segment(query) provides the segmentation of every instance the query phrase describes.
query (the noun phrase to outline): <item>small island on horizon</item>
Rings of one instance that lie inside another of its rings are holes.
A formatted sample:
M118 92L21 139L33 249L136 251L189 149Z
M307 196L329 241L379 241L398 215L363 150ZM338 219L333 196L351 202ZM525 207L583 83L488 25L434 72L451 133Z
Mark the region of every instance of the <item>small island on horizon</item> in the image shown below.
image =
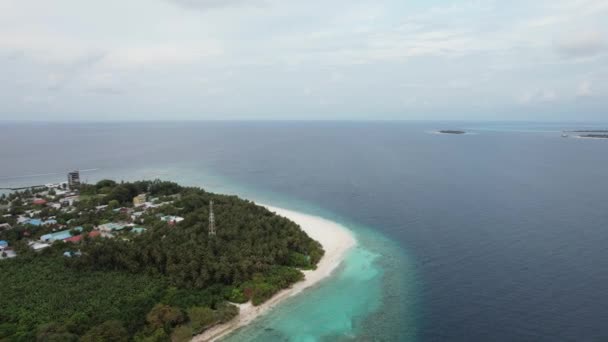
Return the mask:
M466 134L466 132L461 130L440 130L436 132L442 134L453 134L457 135Z
M567 137L570 135L567 133L576 133L575 137L578 138L602 139L608 139L608 130L576 130L566 131L566 130L562 132L562 137Z
M591 138L604 139L608 139L608 134L582 134L584 135L579 135L579 137L584 138Z
M317 268L325 252L322 244L312 238L296 223L250 201L234 196L215 194L193 187L183 187L173 182L157 181L117 182L105 179L94 184L81 184L76 176L71 182L3 194L0 198L0 289L1 321L0 340L14 341L39 340L84 341L188 341L196 335L235 320L243 306L260 307L276 294L301 281ZM331 235L331 230L324 230L324 234ZM328 273L328 265L322 272Z

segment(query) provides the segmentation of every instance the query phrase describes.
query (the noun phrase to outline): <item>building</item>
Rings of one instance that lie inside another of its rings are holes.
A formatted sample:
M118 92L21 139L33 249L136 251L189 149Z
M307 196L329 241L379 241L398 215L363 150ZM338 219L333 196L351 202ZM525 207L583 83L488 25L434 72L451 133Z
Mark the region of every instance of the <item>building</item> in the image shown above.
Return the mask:
M47 220L42 222L42 225L45 226L54 225L58 223L57 220L53 219L49 219Z
M55 196L63 196L67 194L67 191L59 189L56 189L55 192Z
M4 223L0 224L0 231L5 230L11 229L12 228L10 224L8 223Z
M162 218L161 216L161 221L163 221L167 222L171 225L174 225L184 220L184 218L177 216L163 216Z
M41 219L33 218L35 219L30 219L25 221L24 224L27 224L35 226L40 226L44 223L43 222Z
M69 205L69 206L73 206L75 202L79 200L79 196L77 195L73 195L75 196L70 196L60 199L60 201L61 203Z
M19 216L17 219L17 223L20 224L27 224L27 223L30 219L30 218L23 216Z
M50 207L58 210L62 208L60 207L62 207L60 203L50 203L49 206Z
M111 232L123 230L126 226L125 224L113 223L106 223L99 226L98 225L98 230L102 232L109 233Z
M47 234L41 236L40 240L44 242L51 242L68 239L72 237L71 230L64 230L58 232ZM77 227L73 229L77 231L81 231L84 229L81 227Z
M9 246L8 242L4 240L0 240L0 251L4 251Z
M76 235L71 237L64 240L66 242L78 243L79 242L83 239L84 235L85 234L79 234L81 235ZM100 236L102 234L98 231L92 231L87 234L88 238L92 238Z
M0 260L3 259L13 258L17 256L15 252L11 248L7 248L3 250L0 249Z
M137 221L136 220L141 218L142 215L144 215L144 212L138 211L140 212L134 212L131 214L131 218L133 221Z
M146 194L139 194L139 195L134 197L133 200L133 205L136 207L140 206L145 205L146 201Z
M65 251L63 254L64 257L71 257L76 256L78 257L82 255L81 251L79 250L75 252L73 251Z
M69 172L67 176L68 180L68 187L71 189L77 188L80 184L80 180L79 171L76 170L76 171Z
M46 205L47 201L45 199L39 198L37 198L32 201L32 203L35 205Z
M27 244L29 245L29 246L36 251L38 251L51 246L47 243L31 242Z
M146 228L140 227L133 227L131 231L131 232L139 234L145 232L146 230Z
M116 208L111 211L116 212L117 212L129 214L133 211L133 209L126 207L119 207L121 208Z

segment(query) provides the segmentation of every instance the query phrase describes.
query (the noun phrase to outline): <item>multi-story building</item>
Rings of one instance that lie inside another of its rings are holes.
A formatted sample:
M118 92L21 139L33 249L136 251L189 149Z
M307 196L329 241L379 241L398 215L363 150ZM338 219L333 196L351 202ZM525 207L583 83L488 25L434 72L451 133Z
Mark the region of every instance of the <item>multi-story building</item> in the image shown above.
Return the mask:
M70 189L72 189L77 188L80 184L80 180L79 171L73 171L68 173L68 185Z

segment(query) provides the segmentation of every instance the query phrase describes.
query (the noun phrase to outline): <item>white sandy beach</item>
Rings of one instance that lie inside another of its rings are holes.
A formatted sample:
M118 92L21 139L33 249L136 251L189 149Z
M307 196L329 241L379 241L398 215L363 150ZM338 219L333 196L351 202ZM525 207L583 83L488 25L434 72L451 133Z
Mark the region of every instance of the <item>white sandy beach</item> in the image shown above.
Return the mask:
M325 250L324 256L318 264L317 269L304 271L305 279L295 284L290 288L283 290L267 301L256 307L249 302L239 305L240 314L230 322L215 326L192 339L193 342L214 341L219 339L238 328L246 325L270 310L282 301L299 293L327 277L336 269L345 257L348 250L355 246L356 241L352 233L344 227L334 222L318 217L280 208L264 205L268 209L295 222L312 238L320 242Z

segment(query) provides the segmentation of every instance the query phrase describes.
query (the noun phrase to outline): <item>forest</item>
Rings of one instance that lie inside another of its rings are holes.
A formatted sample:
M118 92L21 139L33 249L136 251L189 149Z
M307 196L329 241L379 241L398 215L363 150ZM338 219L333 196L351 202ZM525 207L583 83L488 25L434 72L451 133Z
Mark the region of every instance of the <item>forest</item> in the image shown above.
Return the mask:
M184 341L216 324L228 321L239 313L236 304L251 301L255 305L262 303L276 293L303 278L301 270L314 268L324 253L320 244L309 237L295 223L251 202L237 197L209 193L200 188L184 187L172 182L148 181L125 183L104 180L94 184L80 185L80 201L74 204L75 210L56 212L57 221L68 226L85 226L88 231L100 224L116 219L129 220L116 209L133 207L133 197L143 193L164 205L147 211L137 220L147 228L143 234L125 233L114 238L85 237L76 245L58 240L49 248L36 252L26 246L26 240L32 238L33 227L16 227L4 234L12 239L18 254L16 258L0 261L0 341ZM209 201L213 201L217 235L208 234ZM171 225L159 218L164 215L183 216L183 221ZM64 257L65 251L78 249L78 257ZM94 209L100 206L108 206L103 211ZM19 196L13 196L12 201L22 200Z

